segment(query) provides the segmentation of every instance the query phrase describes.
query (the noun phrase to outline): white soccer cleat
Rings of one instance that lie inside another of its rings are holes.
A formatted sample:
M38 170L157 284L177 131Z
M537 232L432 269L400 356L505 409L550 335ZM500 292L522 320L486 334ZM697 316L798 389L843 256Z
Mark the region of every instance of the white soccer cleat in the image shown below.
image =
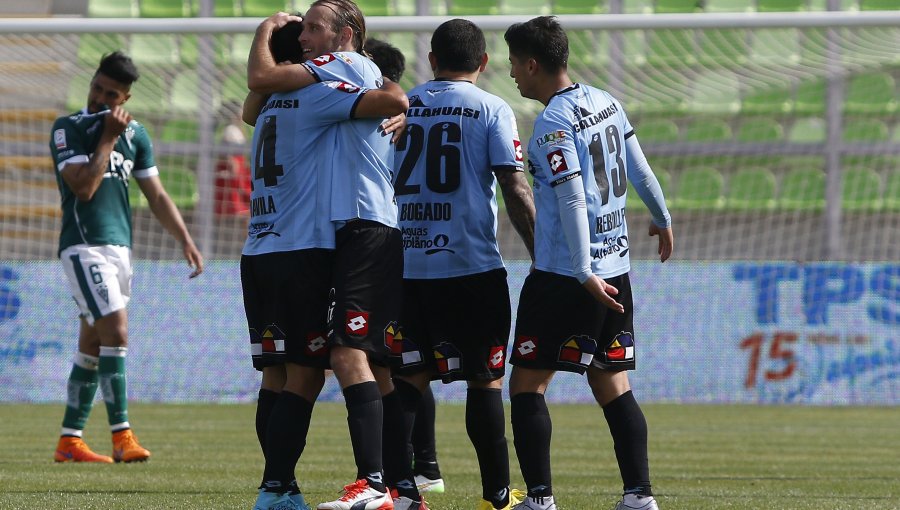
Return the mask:
M344 495L337 500L319 504L317 510L393 510L394 506L389 492L380 492L374 489L369 486L366 479L361 479L344 487Z
M652 496L641 496L633 494L625 494L622 500L617 503L615 510L659 510L659 509L655 500Z
M539 497L535 498L531 497L525 497L523 501L517 505L513 507L513 510L557 510L553 496L548 496L546 497Z
M442 478L430 479L422 475L416 475L414 478L417 488L420 493L430 492L437 493L445 493L445 486Z

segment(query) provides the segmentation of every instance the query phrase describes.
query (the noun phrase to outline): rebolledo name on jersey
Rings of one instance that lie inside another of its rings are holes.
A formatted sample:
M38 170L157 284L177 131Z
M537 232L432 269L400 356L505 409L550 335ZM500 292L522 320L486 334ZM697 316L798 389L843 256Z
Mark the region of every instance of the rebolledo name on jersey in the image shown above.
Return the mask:
M611 104L611 105L595 114L587 111L582 106L576 111L576 115L580 120L572 126L574 132L577 133L588 128L597 125L619 111L615 104Z

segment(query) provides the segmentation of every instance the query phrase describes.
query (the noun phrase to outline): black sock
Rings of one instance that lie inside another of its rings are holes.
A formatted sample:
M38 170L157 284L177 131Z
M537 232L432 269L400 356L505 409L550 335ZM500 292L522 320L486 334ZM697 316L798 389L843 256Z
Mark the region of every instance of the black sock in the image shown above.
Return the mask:
M366 479L370 487L382 492L386 492L382 471L382 447L383 409L381 395L376 382L370 381L349 386L343 389L343 393L348 413L347 419L357 470L357 479Z
M467 392L466 413L466 427L468 435L475 449L479 464L482 484L482 495L484 499L493 503L495 507L500 503L508 503L509 470L508 449L505 433L505 419L501 389L469 388ZM505 498L506 502L501 501Z
M615 452L623 482L624 492L645 496L652 496L649 472L647 445L648 438L647 424L644 416L631 391L627 391L602 408L613 439Z
M413 428L411 441L414 463L414 474L421 475L433 480L441 478L436 452L435 425L436 412L434 396L429 385L422 394Z
M382 397L384 412L383 451L386 455L383 460L386 485L397 489L399 495L415 500L419 500L419 495L415 485L412 467L412 460L408 446L418 404L421 395L417 389L410 384L397 379L394 383L396 390Z
M273 492L287 492L290 482L295 481L294 470L306 444L306 440L314 404L294 393L282 391L275 402L270 415L266 438L266 462L263 481L264 487Z
M265 456L266 446L266 436L269 419L272 410L279 395L278 392L260 388L259 393L255 421L257 436L263 453Z
M550 456L550 448L552 432L552 423L545 400L544 395L537 393L521 393L511 397L511 418L514 437L514 444L524 480L530 497L547 497L552 495Z

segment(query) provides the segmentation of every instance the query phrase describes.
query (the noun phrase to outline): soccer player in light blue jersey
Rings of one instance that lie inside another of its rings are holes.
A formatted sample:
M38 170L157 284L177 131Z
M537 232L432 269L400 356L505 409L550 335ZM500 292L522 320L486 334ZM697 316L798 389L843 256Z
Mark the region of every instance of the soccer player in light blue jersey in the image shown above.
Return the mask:
M356 481L346 486L342 498L318 505L322 510L385 509L395 507L382 475L382 430L393 431L400 427L382 426L384 414L400 416L399 412L384 413L381 396L393 391L387 360L386 338L397 326L402 276L402 251L390 178L390 122L387 129L381 119L367 120L361 101L345 121L338 123L325 136L333 137L331 143L320 147L329 157L322 165L330 172L331 191L329 207L322 209L335 227L335 255L328 335L329 361L343 390L348 411L348 422L357 468ZM365 21L357 6L349 0L320 0L312 4L304 19L300 42L305 57L312 59L301 65L279 66L265 49L272 32L290 21L302 21L299 17L277 14L259 26L248 66L248 86L257 93L270 93L296 89L322 82L339 93L364 93L382 86L381 72L369 59L355 51L365 43ZM408 102L403 94L403 106L391 114L404 113Z
M528 146L528 162L533 176L537 215L535 231L535 270L526 278L520 298L511 364L510 389L514 443L528 493L519 510L548 510L556 508L551 481L550 456L551 420L543 394L557 370L584 374L606 418L613 440L625 492L616 509L657 509L651 490L647 453L647 423L630 389L627 372L635 368L635 344L627 225L625 219L626 187L629 179L653 216L649 234L658 236L660 261L668 260L673 246L671 220L660 188L620 103L605 91L571 80L567 74L568 39L554 17L540 17L510 26L504 37L509 47L510 73L523 97L538 100L546 106L535 121L534 132Z
M455 19L441 24L433 33L429 58L435 78L407 92L410 99L406 133L399 139L394 164L394 181L404 245L404 297L400 336L395 336L392 346L396 391L404 402L406 434L410 435L420 400L431 379L440 379L445 383L467 381L466 428L479 462L482 484L480 510L507 509L520 501L509 490L509 463L501 392L511 320L510 300L504 265L496 239L497 219L495 176L505 197L509 216L531 253L533 249L534 205L530 187L523 171L523 160L514 114L507 102L475 86L488 61L483 32L469 20ZM411 487L411 458L396 455L385 471L399 488Z

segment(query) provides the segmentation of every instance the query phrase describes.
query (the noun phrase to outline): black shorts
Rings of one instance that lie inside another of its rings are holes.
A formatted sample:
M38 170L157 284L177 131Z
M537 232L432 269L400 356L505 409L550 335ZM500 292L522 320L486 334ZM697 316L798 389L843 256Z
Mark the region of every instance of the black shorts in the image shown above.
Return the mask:
M293 251L243 256L240 265L244 304L249 330L253 365L256 369L291 362L306 366L325 368L329 366L326 330L334 251L325 249L305 249Z
M336 255L331 307L329 311L329 343L368 351L370 361L380 365L388 365L388 346L396 332L401 309L402 297L403 253L400 231L377 222L366 220L355 220L348 223L336 232Z
M406 375L429 370L445 383L460 380L494 380L504 375L511 320L511 312L506 269L498 269L481 273L452 278L434 279L404 279L403 310L401 318L402 339L393 343L391 360L394 373Z
M630 280L628 273L604 280L620 291L614 298L624 306L624 313L613 312L599 302L574 278L542 271L534 271L525 280L519 302L514 341L510 363L525 368L558 370L583 374L589 365L611 371L631 370L635 369L635 348L633 326L633 304Z

